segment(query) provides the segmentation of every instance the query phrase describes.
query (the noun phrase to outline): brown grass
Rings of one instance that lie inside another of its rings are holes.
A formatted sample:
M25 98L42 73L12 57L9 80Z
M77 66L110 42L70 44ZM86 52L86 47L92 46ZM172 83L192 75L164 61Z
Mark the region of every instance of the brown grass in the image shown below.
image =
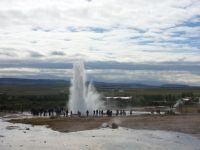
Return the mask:
M39 118L23 119L16 119L10 120L10 122L17 123L21 123L35 125L46 125L54 130L56 130L62 132L71 132L84 130L88 130L97 128L101 127L102 123L107 122L109 122L110 118L109 117L97 118L90 117L88 118L81 118L77 117L67 118L57 118L53 119L49 118L41 118L37 117Z

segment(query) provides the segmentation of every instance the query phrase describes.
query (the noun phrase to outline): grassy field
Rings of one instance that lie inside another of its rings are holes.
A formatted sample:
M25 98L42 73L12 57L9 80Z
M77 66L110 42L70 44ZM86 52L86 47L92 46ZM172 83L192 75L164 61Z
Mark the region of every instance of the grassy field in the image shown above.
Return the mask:
M134 95L132 96L149 95L171 95L180 96L184 93L193 93L194 96L200 96L200 88L132 88L116 89L106 89L106 90L102 88L101 90L105 95L110 96L110 95L117 96L115 95L121 96Z
M0 85L0 93L6 93L7 95L16 96L21 96L34 95L38 96L39 95L51 95L64 94L68 94L69 92L69 88L65 86L61 85L55 85L57 86L50 85L52 86L46 85L47 86L43 85L38 86L36 85L5 85Z
M69 86L59 85L39 85L41 86L35 85L0 85L0 109L17 110L28 110L32 108L32 107L43 108L61 107L65 107L69 97ZM200 96L200 89L196 88L139 88L127 88L121 87L115 88L109 87L111 88L105 88L102 86L97 88L97 91L103 96L101 97L108 96L132 96L132 98L129 102L117 101L116 104L117 107L123 107L146 106L150 106L155 105L155 102L166 101L163 105L169 106L174 104L179 98L189 96L195 97ZM162 105L158 103L157 105Z
M113 87L106 88L102 86L98 86L97 91L98 91L105 96L131 96L150 95L171 95L180 96L184 93L192 93L194 97L195 96L200 96L200 88L189 88L191 87L185 88L164 88L157 87L159 88L154 87L150 88L123 88L125 87L119 88L121 87L115 88L111 88ZM50 95L65 94L69 94L69 86L61 85L0 85L0 93L5 93L8 95L20 96L31 95Z
M54 85L48 86L42 85L38 86L34 85L35 86L29 85L17 85L19 86L13 85L6 86L1 84L0 89L0 94L1 92L0 99L0 110L10 110L8 111L16 110L21 111L25 110L29 110L32 108L47 108L62 107L66 106L66 102L68 99L69 92L68 88L69 87L57 85L59 86L52 86Z

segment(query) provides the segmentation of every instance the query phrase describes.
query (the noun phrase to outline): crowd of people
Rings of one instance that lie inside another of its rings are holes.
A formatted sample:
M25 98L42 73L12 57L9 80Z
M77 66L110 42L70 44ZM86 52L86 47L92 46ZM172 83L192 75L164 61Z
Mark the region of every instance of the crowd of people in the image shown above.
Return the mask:
M93 110L93 112L91 112L88 110L87 109L85 113L83 113L80 111L74 112L67 110L63 108L54 108L46 109L42 108L36 109L32 108L34 109L31 109L31 114L34 116L45 116L43 117L47 116L51 117L52 116L62 116L66 117L79 116L79 117L83 116L90 117L88 116L97 117L101 117L106 116L110 117L115 116L125 116L127 115L127 111L123 110L118 110L118 109L113 112L113 110ZM132 110L129 111L130 115L132 115Z

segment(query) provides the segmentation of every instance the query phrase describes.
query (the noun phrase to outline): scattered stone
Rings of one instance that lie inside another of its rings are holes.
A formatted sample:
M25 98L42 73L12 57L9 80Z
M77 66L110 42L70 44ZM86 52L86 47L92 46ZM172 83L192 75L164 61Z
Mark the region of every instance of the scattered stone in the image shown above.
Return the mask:
M2 138L6 136L0 135L0 138Z
M96 136L91 136L94 137Z
M56 117L55 116L51 116L50 119L56 119Z
M31 129L27 127L26 130L30 130Z
M112 129L117 129L118 127L119 126L115 123L112 123Z
M62 132L64 132L68 133L69 131L70 130L65 130Z
M17 126L7 126L6 129L11 130L15 129L19 129L19 127Z
M47 143L45 140L44 143Z
M104 123L100 126L103 128L108 128L109 127L108 123Z

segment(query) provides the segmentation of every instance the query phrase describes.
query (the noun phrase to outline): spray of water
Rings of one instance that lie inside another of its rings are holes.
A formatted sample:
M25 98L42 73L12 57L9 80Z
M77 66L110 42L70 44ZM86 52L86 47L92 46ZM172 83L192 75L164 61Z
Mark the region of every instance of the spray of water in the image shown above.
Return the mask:
M87 85L86 73L83 62L75 62L73 66L73 77L71 81L70 94L68 106L68 109L76 114L79 110L81 113L85 113L87 110L91 112L96 109L100 109L103 106L100 100L100 95L96 90L92 83L91 82Z

